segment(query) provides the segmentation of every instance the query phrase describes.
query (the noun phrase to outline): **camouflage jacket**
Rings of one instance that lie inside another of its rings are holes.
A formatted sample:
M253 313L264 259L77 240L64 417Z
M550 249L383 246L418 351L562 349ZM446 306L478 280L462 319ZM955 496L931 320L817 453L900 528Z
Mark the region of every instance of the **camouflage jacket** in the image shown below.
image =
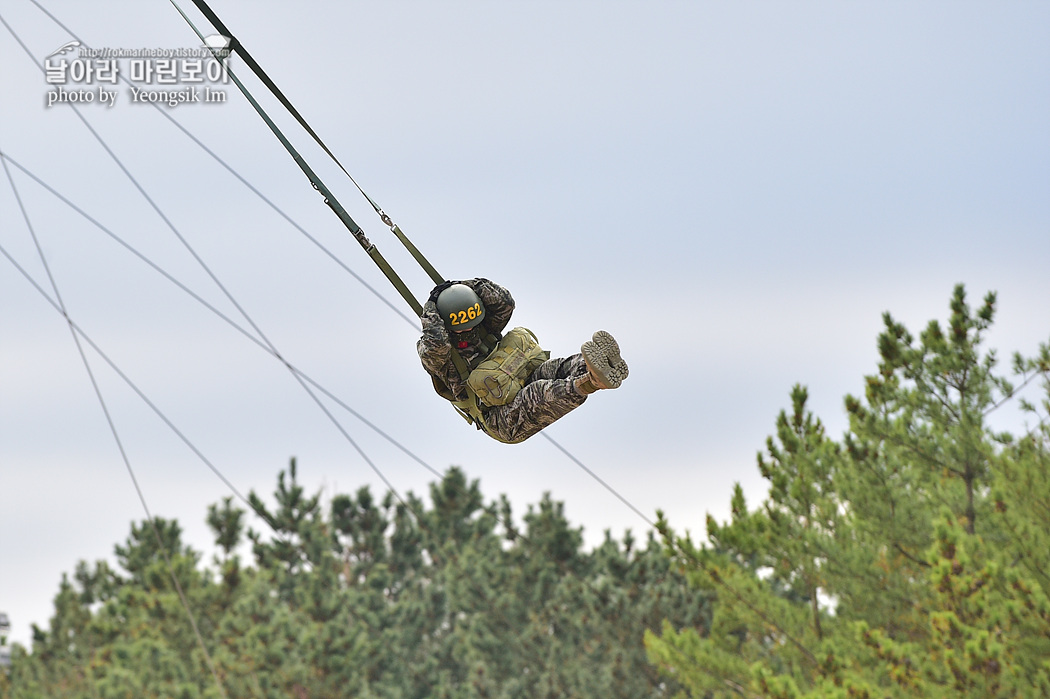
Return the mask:
M452 360L452 344L455 340L457 350L470 368L476 367L487 355L482 340L483 335L491 334L499 338L507 325L515 307L515 302L507 289L484 278L476 278L460 282L472 288L480 298L485 308L485 318L477 328L453 336L447 329L437 310L435 300L431 299L425 304L421 315L422 327L422 336L417 343L417 350L423 366L442 386L447 388L456 401L467 399L466 386Z

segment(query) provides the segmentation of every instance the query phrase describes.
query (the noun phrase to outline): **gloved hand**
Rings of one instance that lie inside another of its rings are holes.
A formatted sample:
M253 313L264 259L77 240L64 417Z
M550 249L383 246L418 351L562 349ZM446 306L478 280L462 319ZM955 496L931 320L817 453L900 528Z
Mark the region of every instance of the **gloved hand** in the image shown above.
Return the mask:
M451 286L461 282L451 281L445 281L435 287L431 292L429 298L430 301L436 303L438 295L443 291Z

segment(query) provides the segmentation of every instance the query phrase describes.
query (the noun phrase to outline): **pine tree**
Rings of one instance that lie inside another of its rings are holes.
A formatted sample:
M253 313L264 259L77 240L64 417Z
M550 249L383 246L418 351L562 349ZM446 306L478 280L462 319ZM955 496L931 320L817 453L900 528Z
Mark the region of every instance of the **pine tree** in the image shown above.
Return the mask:
M759 468L771 489L760 508L750 512L737 486L730 524L708 523L708 544L697 545L659 521L667 545L694 585L717 595L709 632L665 626L662 634L646 636L650 658L698 697L747 696L786 697L1005 697L1050 694L1050 628L1047 601L1048 436L1044 422L1020 440L992 431L987 416L1015 397L1015 386L997 371L996 353L981 348L995 314L994 293L974 312L959 285L952 294L947 328L933 320L917 339L887 313L878 343L880 358L877 373L866 378L865 398L846 397L851 427L840 446L826 439L817 421L804 412L805 392L795 387L791 414L782 413ZM1015 358L1014 366L1025 384L1040 376L1050 392L1050 353L1044 345L1035 359Z
M633 699L668 696L680 686L659 676L645 658L641 633L667 617L684 626L705 625L704 598L689 591L653 536L642 550L628 532L621 543L609 537L595 552L584 551L582 530L568 522L563 504L545 496L516 523L507 497L486 503L479 484L454 467L430 487L428 501L411 493L374 498L366 487L351 495L335 495L327 505L301 487L294 459L267 499L252 493L250 503L272 530L249 532L253 560L242 565L236 553L243 533L243 512L228 498L207 509L207 521L216 539L220 575L201 566L200 555L182 542L179 523L157 519L160 546L149 522L133 524L127 540L115 547L121 569L79 563L73 578L64 578L49 631L38 630L32 654L16 646L10 686L0 683L0 691L15 697L219 697L221 687L227 696L503 699L571 696ZM193 614L211 663L199 647L177 591L181 590Z

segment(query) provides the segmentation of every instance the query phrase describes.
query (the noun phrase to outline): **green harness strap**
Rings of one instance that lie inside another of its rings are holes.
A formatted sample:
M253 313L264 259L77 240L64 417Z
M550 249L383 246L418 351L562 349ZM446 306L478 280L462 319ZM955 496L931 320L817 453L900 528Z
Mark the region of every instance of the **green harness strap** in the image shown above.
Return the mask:
M463 401L456 401L449 388L443 391L437 385L438 379L434 376L435 387L440 395L449 400L464 419L471 424L484 425L483 412L476 395L471 389L467 387L468 398ZM469 375L469 369L465 361L453 346L451 355L453 363L466 387L466 380Z
M462 401L456 401L449 388L444 386L438 378L432 377L435 388L438 394L450 401L459 414L470 424L474 424L484 431L491 437L501 442L510 443L503 439L495 432L490 429L484 418L485 410L476 394L469 386L467 379L470 374L470 370L466 362L456 349L452 347L451 358L461 378L468 397ZM483 339L483 353L486 357L496 350L500 339L489 332Z
M443 398L449 401L456 410L468 423L476 426L498 441L504 441L497 434L490 430L484 419L484 411L475 393L466 384L465 373L470 374L467 365L459 353L453 348L452 357L458 371L464 378L464 383L467 393L467 399L460 401L456 400L450 388L435 376L431 376L435 391Z
M245 63L324 151L351 181L393 233L436 284L442 282L443 278L378 204L375 200L366 193L335 155L325 144L290 101L214 12L205 0L193 0L195 5L217 30L230 40L229 50L236 51Z
M422 307L402 280L330 191L299 154L235 74L227 66L226 70L235 84L282 144L324 200L418 316L422 314ZM390 219L372 198L367 195L262 68L204 0L193 0L195 5L215 28L230 40L228 51L235 51L252 71L350 179L369 202L399 240L436 284L444 280L416 247ZM169 0L205 46L207 44L203 35L174 0ZM223 49L210 48L217 61L223 61Z

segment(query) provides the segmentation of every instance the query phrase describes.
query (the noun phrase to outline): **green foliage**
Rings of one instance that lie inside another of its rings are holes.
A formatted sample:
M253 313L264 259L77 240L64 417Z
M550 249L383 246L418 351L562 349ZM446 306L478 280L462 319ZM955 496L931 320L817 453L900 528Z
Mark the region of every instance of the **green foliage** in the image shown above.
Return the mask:
M1020 438L991 430L987 417L1017 395L1015 385L997 373L995 354L980 347L996 311L992 293L976 311L968 306L962 286L953 291L947 328L932 321L916 339L887 313L878 343L880 358L876 374L866 377L864 398L845 398L851 426L839 444L828 439L819 421L806 410L807 393L800 386L791 391L792 410L781 413L758 468L770 487L764 503L750 511L738 486L732 498L732 520L722 525L709 518L706 543L697 546L688 535L678 536L662 516L658 526L676 564L686 571L691 584L713 596L711 624L699 630L666 622L660 632L646 631L649 658L694 697L829 697L995 697L1050 696L1050 433L1046 419L1050 402L1019 404L1037 424ZM1041 378L1043 392L1050 397L1050 347L1042 346L1036 358L1014 358L1014 370L1023 386Z
M595 551L584 551L582 532L567 521L562 504L545 497L516 522L506 497L487 504L478 485L455 467L429 489L429 503L414 495L374 497L368 488L332 497L329 504L303 490L293 459L269 501L251 492L248 502L269 531L246 530L245 513L228 498L208 508L206 517L218 551L212 568L201 567L201 555L182 543L179 524L161 519L132 526L129 539L115 547L120 572L103 562L79 565L72 580L63 577L49 630L38 630L30 653L16 646L10 676L0 679L0 699L62 696L89 699L128 697L367 697L389 699L444 697L450 699L561 697L670 697L680 688L676 681L663 678L647 660L641 635L667 618L682 626L699 627L706 623L704 597L690 590L653 534L641 549L629 531L618 541L609 534ZM215 681L178 595L182 589L219 680ZM252 565L243 564L238 555L246 537L252 548Z

